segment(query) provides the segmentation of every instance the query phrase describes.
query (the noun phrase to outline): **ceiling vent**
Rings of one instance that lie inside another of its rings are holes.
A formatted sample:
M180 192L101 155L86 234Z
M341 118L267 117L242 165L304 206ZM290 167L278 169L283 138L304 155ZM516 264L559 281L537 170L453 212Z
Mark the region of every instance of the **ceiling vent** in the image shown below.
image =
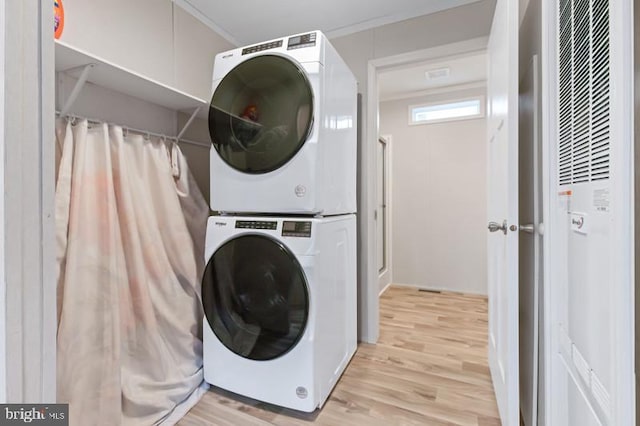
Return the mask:
M445 68L440 68L436 69L428 70L425 72L425 76L427 80L431 80L447 78L450 76L450 68L448 67L443 67Z

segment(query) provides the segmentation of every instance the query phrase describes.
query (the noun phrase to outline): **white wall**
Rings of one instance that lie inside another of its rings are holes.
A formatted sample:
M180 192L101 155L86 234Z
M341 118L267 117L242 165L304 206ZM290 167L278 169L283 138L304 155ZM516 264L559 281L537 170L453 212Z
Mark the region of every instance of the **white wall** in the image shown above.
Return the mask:
M391 202L392 279L392 283L413 285L425 288L483 294L487 294L486 210L486 122L484 118L432 124L408 125L408 106L416 104L465 98L484 94L484 88L464 91L380 103L380 133L392 135Z
M77 99L71 107L70 113L103 120L106 122L168 135L175 135L177 128L176 112L140 99L90 83L86 83ZM57 110L63 105L74 87L76 80L63 73L58 73L56 89Z
M170 0L147 0L106 2L95 0L65 0L65 27L61 40L68 44L162 83L208 101L211 94L211 78L215 55L234 46ZM189 116L123 94L87 83L71 111L75 114L168 135L175 135ZM208 149L182 143L181 147L186 156L192 172L205 198L209 199L209 172ZM206 120L197 119L186 134L185 138L209 143ZM73 88L74 80L61 74L58 79L58 110Z
M355 74L359 82L359 88L362 93L366 93L367 73L367 62L372 59L382 58L429 48L489 35L495 4L495 0L482 0L477 2L432 14L378 27L330 40Z
M203 99L208 99L210 95L212 70L215 54L233 48L231 44L205 25L169 0L115 0L107 2L96 0L66 0L64 4L65 10L65 27L61 38L64 42L145 76Z

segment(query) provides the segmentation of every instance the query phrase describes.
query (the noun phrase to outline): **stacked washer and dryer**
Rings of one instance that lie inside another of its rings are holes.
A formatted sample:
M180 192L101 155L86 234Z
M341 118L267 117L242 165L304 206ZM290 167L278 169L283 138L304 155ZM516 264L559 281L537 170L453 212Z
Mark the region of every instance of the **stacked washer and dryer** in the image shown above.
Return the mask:
M323 405L355 351L357 338L356 228L357 84L352 73L322 33L314 31L222 53L216 56L213 75L213 92L209 114L209 128L213 146L210 155L211 177L211 209L219 213L208 219L205 256L207 264L202 280L204 364L204 377L208 383L238 394L284 407L309 412Z

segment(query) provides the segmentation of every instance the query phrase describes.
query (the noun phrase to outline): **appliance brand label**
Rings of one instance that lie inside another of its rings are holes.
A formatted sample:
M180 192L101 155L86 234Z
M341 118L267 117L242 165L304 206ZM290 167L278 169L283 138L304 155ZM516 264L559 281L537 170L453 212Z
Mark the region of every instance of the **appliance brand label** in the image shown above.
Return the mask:
M214 222L215 226L227 226L227 223L225 222Z
M586 214L582 213L571 213L570 217L571 225L571 229L575 232L587 235L588 231L588 224L586 220Z

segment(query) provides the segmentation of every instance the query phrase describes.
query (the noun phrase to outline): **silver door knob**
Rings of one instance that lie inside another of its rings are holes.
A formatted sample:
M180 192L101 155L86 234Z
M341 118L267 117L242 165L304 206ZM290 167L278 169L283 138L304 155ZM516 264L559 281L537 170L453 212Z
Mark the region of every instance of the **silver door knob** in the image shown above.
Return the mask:
M507 232L507 222L505 219L501 224L494 222L490 222L488 225L488 231L493 232L502 231L506 236Z

